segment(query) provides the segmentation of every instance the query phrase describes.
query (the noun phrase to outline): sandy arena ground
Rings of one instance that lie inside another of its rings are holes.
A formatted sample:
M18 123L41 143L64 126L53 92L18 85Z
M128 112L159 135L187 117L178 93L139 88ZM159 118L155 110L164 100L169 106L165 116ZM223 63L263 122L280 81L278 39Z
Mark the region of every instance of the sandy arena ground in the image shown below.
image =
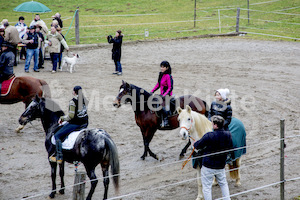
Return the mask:
M280 199L280 189L279 184L263 187L270 184L279 182L280 173L279 168L279 153L280 119L285 119L286 140L285 175L287 180L299 178L285 183L286 199L292 199L300 194L299 188L300 166L300 130L299 107L300 91L300 42L281 42L249 40L238 38L215 38L213 39L197 39L148 42L124 43L122 56L123 76L112 76L114 68L111 58L111 45L106 44L94 49L84 48L70 51L81 55L76 72L70 74L65 67L62 73L51 74L51 62L46 60L45 67L40 73L32 72L33 64L32 62L29 75L24 73L24 60L14 69L17 76L32 76L43 79L50 85L53 97L66 113L68 102L72 97L71 91L74 85L81 85L84 89L84 93L90 101L89 108L90 128L103 128L111 135L118 147L121 168L120 195L128 195L124 199L162 200L175 199L195 199L197 195L196 171L192 168L190 162L182 171L178 156L185 143L178 135L179 130L167 131L157 131L150 145L151 150L165 160L159 162L148 156L145 161L140 160L143 150L142 136L134 118L134 114L129 104L116 109L111 104L117 94L122 80L129 82L150 91L155 85L162 60L167 60L172 64L175 95L192 94L201 98L209 104L213 101L214 90L226 87L230 89L234 116L242 120L247 130L247 154L243 157L241 173L242 186L236 187L233 181L228 178L230 193L234 194L260 187L264 188L231 197L234 199ZM44 144L45 134L39 120L32 122L19 134L13 132L18 125L18 118L24 110L24 105L20 103L11 105L1 105L0 134L0 199L5 200L36 196L32 199L47 199L51 189L50 169ZM65 172L66 194L56 196L57 200L72 199L72 185L74 181L74 165L66 164ZM102 172L100 165L97 169L97 175L100 180L93 197L98 200L103 198ZM213 199L221 197L220 188L216 185L213 189ZM116 196L113 185L110 184L109 197ZM90 186L89 182L86 186L86 195ZM84 170L82 164L79 169Z

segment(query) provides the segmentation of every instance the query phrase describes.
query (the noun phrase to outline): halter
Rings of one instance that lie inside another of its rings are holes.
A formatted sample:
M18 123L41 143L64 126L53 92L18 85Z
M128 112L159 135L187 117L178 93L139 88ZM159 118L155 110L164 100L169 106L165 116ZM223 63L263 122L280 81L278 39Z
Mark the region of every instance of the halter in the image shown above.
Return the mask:
M192 145L192 151L188 158L182 163L182 170L184 168L186 164L190 161L193 153L194 153L195 149ZM185 129L186 129L188 133L188 137L191 138L195 143L195 139L191 136L190 135L190 131L191 127L189 128L188 128L184 126L179 127ZM193 122L193 119L191 119L191 122Z

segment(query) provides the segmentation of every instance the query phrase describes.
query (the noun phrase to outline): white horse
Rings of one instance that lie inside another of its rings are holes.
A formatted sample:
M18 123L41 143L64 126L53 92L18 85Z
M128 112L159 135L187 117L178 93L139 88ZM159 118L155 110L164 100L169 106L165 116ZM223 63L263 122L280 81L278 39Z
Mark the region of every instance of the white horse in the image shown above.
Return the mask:
M190 107L187 104L186 109L177 108L177 112L179 113L178 119L180 126L180 136L184 139L190 139L192 143L202 138L205 133L212 131L212 123L203 115L196 112L192 111ZM242 153L239 154L239 157L234 160L232 165L229 165L230 173L231 178L236 180L236 185L239 186L241 185L240 180L240 172L239 168L241 163L241 159L240 156L245 153L245 149L243 149ZM196 200L200 200L203 199L203 194L202 189L201 178L200 180L201 174L200 168L201 167L197 166L197 173L198 191L198 195ZM240 130L244 135L240 138L242 138L244 145L246 139L245 130L243 125L238 119L234 118L234 120L238 120L239 124L235 126L243 126L241 127L237 127L233 128L229 124L229 129L232 133L232 137L234 137L233 131ZM234 144L234 148L236 148L235 146Z

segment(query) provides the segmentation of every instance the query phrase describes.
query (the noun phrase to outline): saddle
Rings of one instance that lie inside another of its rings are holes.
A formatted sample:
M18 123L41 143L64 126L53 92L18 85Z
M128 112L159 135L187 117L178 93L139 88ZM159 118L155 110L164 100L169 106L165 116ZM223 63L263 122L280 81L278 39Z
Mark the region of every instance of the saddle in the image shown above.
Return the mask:
M62 149L66 149L68 150L72 149L75 143L77 138L82 131L83 129L87 127L87 124L83 124L78 128L73 131L63 138L61 138L62 144ZM54 136L55 132L56 132L64 126L59 126L54 130L54 134L51 137L51 143L54 145L56 145L56 142Z
M15 75L12 75L8 78L10 79L5 80L1 83L0 84L1 97L5 96L9 94L10 90L15 79L16 78Z
M176 115L177 113L176 107L177 109L176 102L178 100L173 97L171 98L169 102L164 101L162 104L160 104L158 99L159 98L155 97L153 98L153 102L155 102L152 106L157 109L158 108L161 106L162 107L167 107L165 106L169 103L170 112L167 113L169 113L168 117L171 117ZM161 119L161 114L162 110L160 109L158 110L153 111L159 119L160 117Z

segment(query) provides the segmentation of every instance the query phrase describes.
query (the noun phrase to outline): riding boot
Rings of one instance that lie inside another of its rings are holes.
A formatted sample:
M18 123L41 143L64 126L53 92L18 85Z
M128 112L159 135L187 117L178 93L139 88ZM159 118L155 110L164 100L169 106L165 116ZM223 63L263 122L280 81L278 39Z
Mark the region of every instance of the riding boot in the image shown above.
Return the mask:
M162 108L162 120L161 127L164 128L171 126L169 124L168 116L171 114L170 110L167 111L165 108Z
M58 164L61 164L63 159L62 148L62 143L60 139L57 139L56 142L56 160Z

